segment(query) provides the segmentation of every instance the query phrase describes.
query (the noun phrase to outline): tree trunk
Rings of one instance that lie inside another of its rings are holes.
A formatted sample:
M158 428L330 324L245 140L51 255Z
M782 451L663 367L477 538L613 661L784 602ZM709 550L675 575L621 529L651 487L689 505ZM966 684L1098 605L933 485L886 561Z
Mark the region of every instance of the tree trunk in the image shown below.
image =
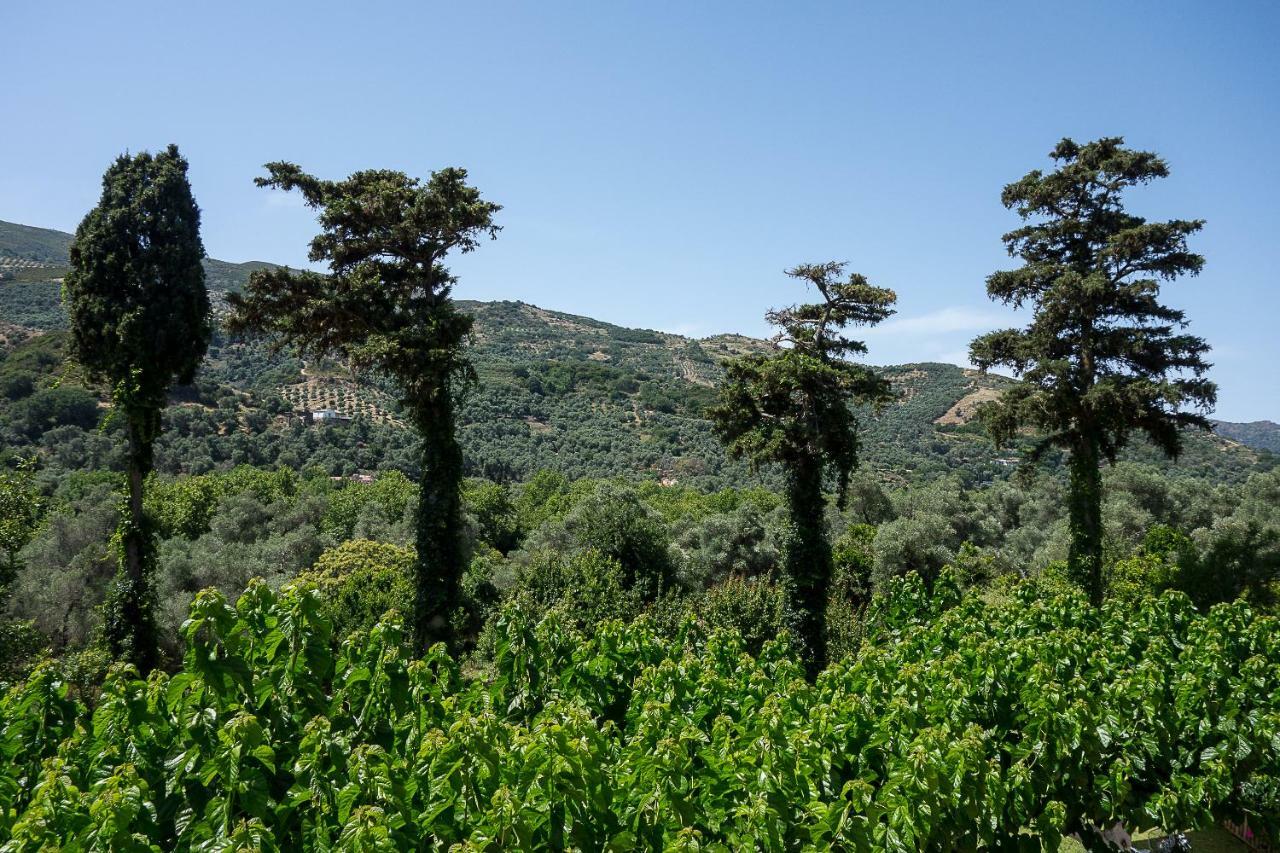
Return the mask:
M830 547L825 535L825 503L822 492L822 469L820 464L812 459L790 467L786 486L791 540L787 549L787 568L792 586L792 599L800 619L800 633L809 653L807 669L812 679L825 667L827 660L825 616L833 568Z
M1071 578L1085 590L1093 606L1100 606L1103 600L1102 543L1102 474L1100 468L1100 451L1097 439L1091 436L1084 436L1075 443L1070 460L1070 493L1069 500L1070 544L1068 560L1068 572Z
M152 581L155 553L154 533L144 510L144 482L152 466L152 443L158 430L159 412L149 412L140 416L130 416L128 425L127 502L119 524L120 563L107 611L106 628L108 644L114 657L131 661L144 677L157 665L159 651L154 609L154 592Z
M419 651L438 641L453 645L452 619L461 602L460 586L464 560L461 537L461 506L462 452L456 439L453 404L446 389L433 404L420 407L415 418L422 440L422 471L416 533L417 556L415 568L414 642Z

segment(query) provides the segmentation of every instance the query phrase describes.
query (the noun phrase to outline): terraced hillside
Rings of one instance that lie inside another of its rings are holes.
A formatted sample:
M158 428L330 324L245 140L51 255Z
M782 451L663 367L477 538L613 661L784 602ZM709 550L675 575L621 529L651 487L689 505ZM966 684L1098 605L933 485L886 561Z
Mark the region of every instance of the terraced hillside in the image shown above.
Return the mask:
M698 340L652 330L632 329L518 302L460 303L477 318L472 355L480 382L468 392L461 413L461 436L469 472L504 479L520 479L543 467L574 477L621 475L716 487L771 477L726 459L703 414L727 358L769 348L766 342L728 333ZM260 343L232 341L218 335L196 386L175 395L187 405L171 416L160 463L176 470L203 469L245 460L258 464L320 465L339 471L384 467L415 469L413 447L391 385L378 376L355 376L339 363L303 364L286 353L273 353ZM944 363L883 367L899 398L880 412L864 412L864 460L886 481L908 481L954 473L973 483L1009 475L1015 453L995 449L973 421L976 408L1008 381ZM17 396L0 400L0 419L26 425L19 432L36 447L50 444L24 411L42 388L71 387L61 368L60 268L24 271L20 280L0 282L0 345L10 354L0 364L0 378ZM1259 454L1235 441L1195 435L1175 470L1180 475L1239 479L1260 462ZM215 298L241 285L260 263L232 264L209 259L205 264ZM325 436L298 434L300 419L287 414L328 409L357 418L352 425L317 427ZM49 249L27 250L45 263L58 246L45 235ZM1138 446L1131 455L1156 461L1155 452Z

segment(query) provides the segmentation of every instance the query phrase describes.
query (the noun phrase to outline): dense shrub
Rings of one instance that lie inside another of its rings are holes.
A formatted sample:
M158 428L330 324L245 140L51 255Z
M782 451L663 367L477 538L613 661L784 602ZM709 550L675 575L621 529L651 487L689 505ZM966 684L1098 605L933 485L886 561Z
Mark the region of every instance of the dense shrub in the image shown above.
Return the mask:
M400 535L407 538L411 507L416 506L418 488L400 471L391 471L379 475L371 483L346 480L328 494L328 507L322 526L323 530L339 541L353 538L387 538L390 529L398 525L406 526Z
M631 621L640 612L641 600L638 591L627 585L627 577L621 564L613 557L592 549L585 549L562 554L549 551L539 551L527 562L520 566L516 579L517 587L513 601L516 608L533 619L552 611L565 623L590 633L598 625L609 620Z
M779 514L766 515L754 502L746 502L734 512L706 516L701 522L688 526L676 536L673 549L679 556L679 576L682 586L692 590L700 590L731 575L754 577L770 573L781 567L781 538L783 519Z
M790 594L785 583L768 577L747 577L731 575L693 598L692 613L709 631L728 630L740 635L749 654L758 655L766 644L779 641L791 647L798 655L804 652L799 646L798 616L790 604Z
M479 541L505 555L519 546L523 533L516 505L512 502L509 487L486 480L471 479L464 482L463 491L464 509L475 520Z
M89 430L97 425L100 412L97 397L82 388L70 386L39 389L11 407L11 417L18 430L33 439L52 429L63 426L74 426Z
M115 573L117 561L109 546L110 539L117 526L119 499L108 484L99 483L52 514L19 556L21 566L12 585L7 614L18 621L30 621L51 643L55 651L85 645L101 624L100 607L107 587Z
M671 584L674 577L674 567L668 548L669 535L660 517L641 502L635 490L629 487L604 481L582 498L559 520L553 519L545 523L526 546L529 551L549 550L559 553L594 551L617 562L623 571L623 587L635 591L642 601L650 601Z
M355 540L346 542L323 553L313 567L299 575L299 580L316 588L323 599L322 612L331 622L336 636L343 637L355 631L370 629L390 611L407 614L413 599L412 571L415 557L412 549L368 540Z

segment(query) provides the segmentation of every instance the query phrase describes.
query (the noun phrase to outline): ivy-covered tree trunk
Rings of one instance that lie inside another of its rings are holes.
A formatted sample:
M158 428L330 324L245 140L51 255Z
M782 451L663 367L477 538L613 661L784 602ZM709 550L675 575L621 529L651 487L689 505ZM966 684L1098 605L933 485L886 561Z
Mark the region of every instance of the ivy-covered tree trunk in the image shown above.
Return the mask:
M152 467L152 449L160 424L160 411L147 411L130 416L128 426L127 482L128 492L125 509L121 516L117 537L120 566L107 608L106 629L107 642L114 657L132 662L144 677L156 666L159 654L154 608L153 578L156 555L154 530L145 512L143 494L145 480Z
M1075 442L1070 459L1069 478L1070 484L1069 507L1070 541L1068 560L1068 572L1072 579L1086 591L1092 604L1101 605L1103 599L1102 508L1102 478L1099 442L1095 436L1083 436Z
M825 616L833 567L830 547L825 535L825 503L822 491L822 461L816 457L797 461L788 467L786 489L790 528L790 540L787 550L786 564L792 588L793 601L800 620L800 634L809 651L807 668L811 677L822 671L827 663Z
M419 407L414 420L422 438L422 472L416 526L416 597L414 609L414 640L420 650L436 642L453 643L452 618L460 603L460 588L464 558L460 533L462 526L461 490L462 472L462 452L455 436L455 419L453 402L446 387L440 394L440 401Z

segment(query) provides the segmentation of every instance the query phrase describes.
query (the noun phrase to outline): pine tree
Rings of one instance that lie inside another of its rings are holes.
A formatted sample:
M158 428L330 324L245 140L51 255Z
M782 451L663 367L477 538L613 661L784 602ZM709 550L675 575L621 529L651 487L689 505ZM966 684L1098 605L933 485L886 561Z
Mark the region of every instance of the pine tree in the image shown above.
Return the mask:
M815 286L823 301L768 312L766 318L779 329L772 353L747 355L728 363L717 403L709 412L713 426L732 457L748 459L753 465L777 462L785 472L790 534L785 565L812 674L826 666L825 615L833 565L825 528L824 476L830 469L837 477L837 495L842 505L850 474L858 463L858 424L851 403L882 403L891 397L888 382L869 368L846 360L849 355L866 353L865 345L838 334L847 324L875 324L893 314L894 291L870 285L865 277L856 273L841 281L846 264L834 262L797 266L786 274Z
M1128 149L1115 136L1080 145L1065 138L1050 153L1058 168L1046 174L1036 170L1004 188L1002 202L1029 223L1003 236L1008 252L1025 263L1018 269L993 273L987 280L988 295L1008 305L1033 308L1034 316L1027 328L1001 330L981 336L971 344L971 358L983 371L999 365L1011 369L1022 381L980 412L995 441L1008 444L1025 427L1041 435L1030 456L1034 461L1052 446L1070 453L1070 573L1097 605L1103 598L1101 498L1103 461L1113 462L1135 431L1141 431L1171 459L1180 454L1183 427L1211 428L1207 418L1216 400L1216 386L1206 378L1206 341L1186 333L1185 313L1159 303L1160 283L1202 270L1204 258L1188 250L1187 238L1201 229L1202 220L1151 222L1126 212L1121 197L1126 189L1168 176L1168 166L1157 154Z
M458 310L450 295L457 279L443 264L448 253L474 251L482 237L497 237L493 218L501 206L482 200L478 190L466 184L467 171L453 167L433 173L425 183L397 171L360 171L341 181L319 180L287 162L267 164L268 176L256 180L258 186L300 191L307 205L319 211L320 233L310 242L310 260L328 262L329 275L278 268L254 272L243 295L231 295L233 331L259 330L307 355L341 355L357 370L380 371L397 380L409 418L422 439L422 472L416 536L414 635L420 648L436 641L452 642L451 620L460 605L460 581L464 566L461 507L462 453L456 438L455 411L459 395L475 377L464 350L473 319Z
M128 442L127 465L128 498L116 538L122 563L108 601L105 632L112 652L147 673L157 663L158 647L154 610L155 534L143 508L143 484L153 465L153 446L161 431L161 415L173 382L191 383L211 338L210 306L201 262L205 253L199 234L200 215L187 178L188 163L173 144L161 153L119 157L104 175L101 201L80 223L70 250L70 268L64 282L64 296L70 320L73 358L83 365L91 379L108 383L116 411L125 421Z

